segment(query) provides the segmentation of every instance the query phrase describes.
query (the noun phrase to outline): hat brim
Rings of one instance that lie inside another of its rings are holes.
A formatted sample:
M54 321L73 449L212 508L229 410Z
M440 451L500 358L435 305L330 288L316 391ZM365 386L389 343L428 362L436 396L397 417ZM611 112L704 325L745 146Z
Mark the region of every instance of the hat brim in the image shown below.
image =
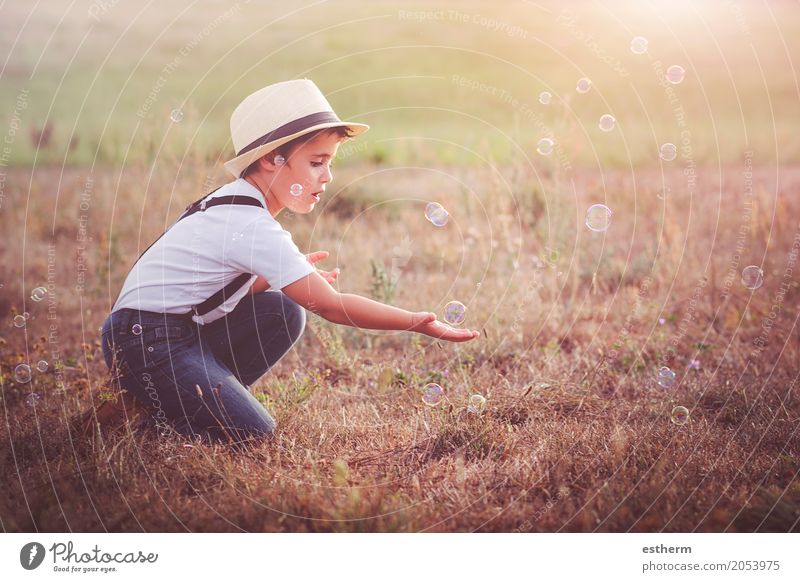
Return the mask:
M365 124L346 122L329 122L315 125L298 132L259 146L224 163L225 169L236 178L238 179L243 171L251 164L274 149L288 142L301 136L321 129L337 127L346 127L350 130L354 137L363 133L368 130L370 126Z

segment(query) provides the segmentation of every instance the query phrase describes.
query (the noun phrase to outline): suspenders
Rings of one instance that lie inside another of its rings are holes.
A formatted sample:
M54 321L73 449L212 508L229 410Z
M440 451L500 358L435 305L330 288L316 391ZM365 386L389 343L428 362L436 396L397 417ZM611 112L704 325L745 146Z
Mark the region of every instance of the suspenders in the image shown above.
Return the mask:
M184 316L190 319L195 315L202 316L222 305L227 298L232 296L244 286L253 275L249 273L243 273L203 302L192 307ZM263 207L259 201L251 197L233 195L220 197L206 201L206 198L218 190L217 188L186 207L184 213L177 219L173 225L197 212L203 212L215 206L230 204ZM166 233L166 230L142 253L134 264Z

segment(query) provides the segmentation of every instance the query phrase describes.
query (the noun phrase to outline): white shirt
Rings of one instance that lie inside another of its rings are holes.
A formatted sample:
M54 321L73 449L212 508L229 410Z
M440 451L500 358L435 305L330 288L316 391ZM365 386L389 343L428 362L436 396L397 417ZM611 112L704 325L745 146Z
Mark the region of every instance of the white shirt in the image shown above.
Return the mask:
M229 204L216 206L196 213L177 222L140 258L128 275L112 311L127 308L160 313L184 314L210 297L242 273L253 273L251 280L221 305L203 316L192 316L194 321L201 324L209 323L229 313L248 292L257 275L262 276L273 289L280 289L312 273L315 269L292 241L291 235L270 214L260 191L244 179L240 178L223 186L205 199L234 195L253 197L260 201L262 207Z

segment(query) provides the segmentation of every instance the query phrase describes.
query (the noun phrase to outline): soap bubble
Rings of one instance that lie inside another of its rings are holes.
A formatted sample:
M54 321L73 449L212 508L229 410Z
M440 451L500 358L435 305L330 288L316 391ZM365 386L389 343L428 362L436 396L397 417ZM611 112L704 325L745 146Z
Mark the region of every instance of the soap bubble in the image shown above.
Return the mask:
M605 114L600 117L598 125L601 130L605 132L609 132L613 130L615 126L616 120L611 114Z
M677 154L677 148L674 144L670 143L665 143L661 145L660 150L659 156L662 160L667 161L672 161L676 158Z
M422 401L429 406L436 406L443 400L443 388L439 384L433 383L429 383L424 388L422 397Z
M445 208L441 204L434 202L430 202L426 205L425 212L425 217L433 224L438 227L446 225L449 219L449 214Z
M607 230L610 226L612 213L608 207L602 204L595 204L590 206L586 213L585 224L591 230L595 232L602 232Z
M645 37L637 36L632 39L630 47L631 52L638 55L644 54L648 49L648 41Z
M587 93L591 89L592 84L591 80L585 77L580 79L579 79L576 85L576 92L583 94Z
M35 302L39 302L45 297L47 293L47 289L44 287L36 287L31 294L31 299Z
M537 152L542 155L548 156L552 153L554 145L554 141L549 138L543 138L538 141L537 146Z
M33 407L39 402L41 398L40 394L33 392L27 396L26 401L27 405Z
M667 367L662 367L658 370L657 381L658 385L663 388L670 388L674 385L676 377L676 373Z
M764 271L756 265L752 265L744 268L742 272L741 279L742 284L747 288L753 290L760 288L763 284Z
M31 316L29 312L26 311L22 313L23 318L26 320L30 319Z
M679 65L672 65L667 69L666 74L666 78L670 83L675 85L681 83L684 79L685 75L685 71L683 67Z
M298 183L295 183L290 186L290 194L294 196L301 196L303 193L304 189L302 185Z
M674 424L678 425L682 425L688 422L690 416L689 411L686 407L682 406L676 406L672 409L671 416L671 420Z
M13 319L14 326L20 328L25 327L26 323L26 318L22 315L16 315Z
M171 111L170 116L171 121L175 123L182 121L184 114L182 110L178 109L175 109Z
M131 330L133 334L137 336L142 334L142 326L137 323L132 326Z
M37 362L36 367L37 371L43 373L47 371L49 367L49 366L48 362L44 360L41 360Z
M447 323L451 325L459 325L464 322L467 308L464 304L458 301L450 301L445 305L444 312L444 318Z
M16 366L14 370L14 376L17 382L24 383L30 382L31 378L31 370L30 366L24 363L21 363Z
M547 105L551 103L552 97L551 93L546 91L544 91L539 94L539 102L544 105Z
M467 408L468 412L479 415L482 414L485 409L486 405L486 399L480 394L472 394L469 399L469 403Z
M274 158L274 164L277 165L283 165L285 162L285 157L279 154L277 154Z

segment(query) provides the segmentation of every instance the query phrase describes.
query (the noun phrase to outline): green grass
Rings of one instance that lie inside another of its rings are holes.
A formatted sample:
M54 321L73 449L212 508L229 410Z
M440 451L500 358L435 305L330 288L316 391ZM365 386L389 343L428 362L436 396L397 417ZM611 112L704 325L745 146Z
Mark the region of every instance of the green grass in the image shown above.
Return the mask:
M162 156L214 159L230 155L228 118L242 97L268 83L303 76L316 80L341 116L372 124L367 146L353 155L354 159L371 159L380 154L390 163L479 163L475 151L506 161L534 155L535 143L546 129L552 130L572 165L625 167L656 164L659 143L681 140L673 109L656 79L652 62L681 63L687 70L687 80L674 88L692 135L692 158L699 163L740 160L743 150L754 149L765 159L794 160L800 151L796 80L792 77L789 55L800 53L800 19L792 5L709 2L670 7L618 2L573 7L574 24L566 28L559 4L466 2L449 4L442 19L423 22L400 18L400 10L413 11L415 7L402 2L326 2L283 16L260 4L202 2L172 22L185 7L153 5L139 15L140 6L114 5L96 22L78 7L65 14L66 2L40 5L15 46L11 44L28 13L20 7L4 7L1 43L10 63L0 78L0 99L12 104L22 87L30 91L29 108L23 113L23 135L13 143L10 164L55 163L84 165L96 160L117 165L127 153L129 161L162 161ZM165 66L179 58L143 118L137 116ZM55 129L48 148L31 143L28 132L48 121ZM615 113L619 125L611 135L597 130L597 119L605 111ZM648 54L637 57L627 49L634 33L650 38ZM470 20L484 17L519 29L514 36ZM497 95L457 85L455 75L496 88ZM584 96L574 92L576 79L585 74L593 79L594 89ZM182 105L187 115L178 126L168 122L169 111ZM537 103L538 93L547 88L557 97L548 108ZM450 18L450 9L470 19L466 24ZM66 154L71 136L78 135L78 143ZM539 123L524 114L524 107L536 114ZM614 60L611 66L598 58L597 53ZM517 101L516 105L498 95L500 91ZM182 48L195 46L182 58Z

